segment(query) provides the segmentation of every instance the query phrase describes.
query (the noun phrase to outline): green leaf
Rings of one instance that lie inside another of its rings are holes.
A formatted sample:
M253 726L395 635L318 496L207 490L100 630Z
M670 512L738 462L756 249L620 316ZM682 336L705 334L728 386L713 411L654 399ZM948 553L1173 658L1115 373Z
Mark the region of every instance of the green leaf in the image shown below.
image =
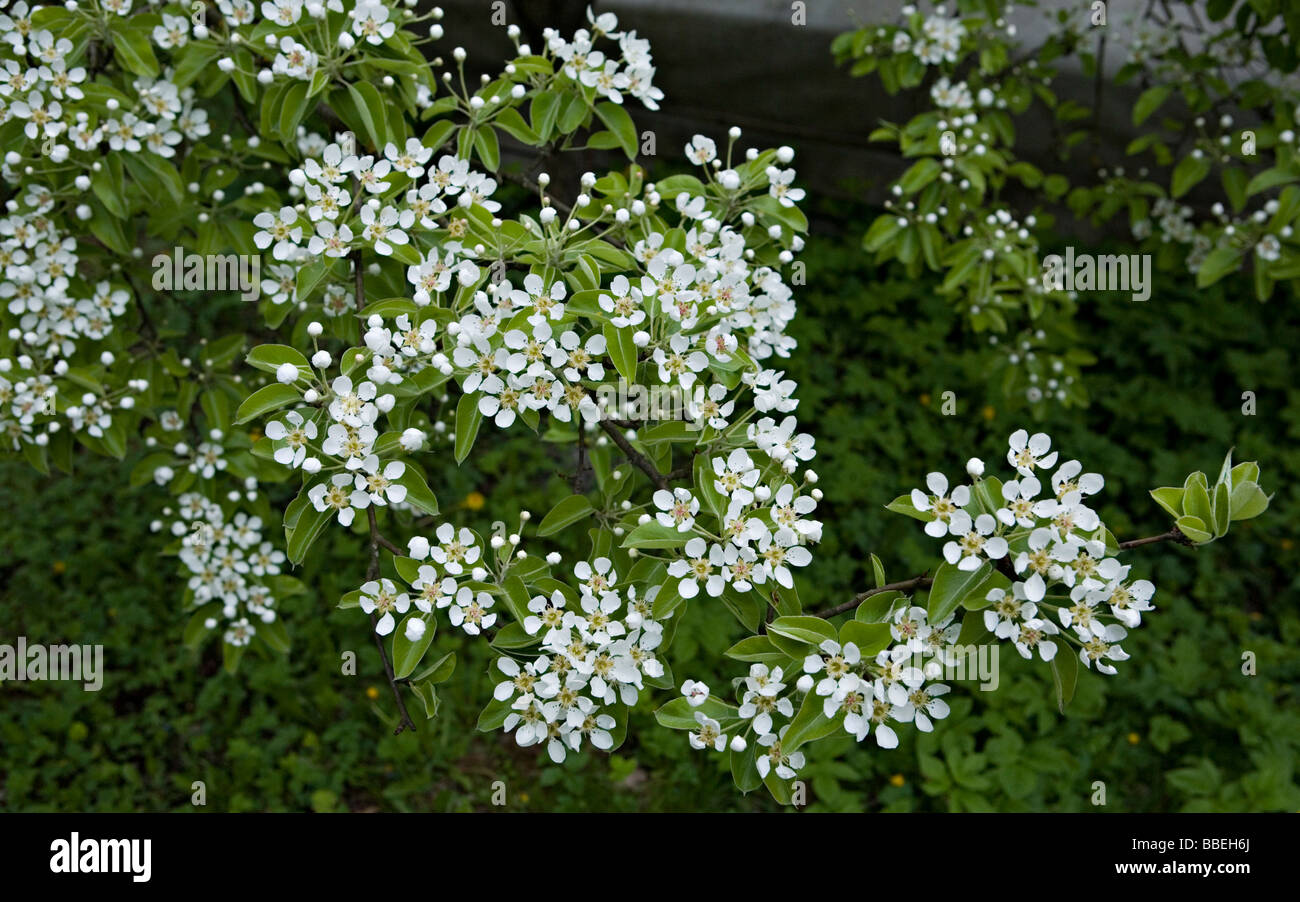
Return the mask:
M735 784L740 791L747 794L762 785L762 779L756 768L756 757L761 748L756 741L750 741L742 752L737 752L733 750L729 751L729 764Z
M413 611L400 621L393 633L392 648L392 661L395 678L402 679L409 676L415 669L426 652L434 637L436 630L436 619L430 614ZM420 639L413 642L407 638L405 632L407 624L414 619L421 619L425 621L426 629Z
M934 515L929 512L918 511L912 504L910 496L905 494L898 497L886 505L885 509L908 516L923 522L928 522L934 519Z
M308 104L308 83L297 79L285 91L280 100L280 113L278 121L278 132L282 140L287 143L296 141L297 135L297 128L306 112Z
M1300 177L1285 169L1276 167L1259 173L1252 178L1246 188L1246 194L1250 196L1280 185L1287 184L1300 180Z
M299 401L301 397L297 390L288 385L274 383L257 390L241 403L236 413L235 424L242 424L259 417L271 411Z
M768 632L800 642L816 646L828 639L837 641L838 635L833 625L821 618L805 615L779 616L768 625Z
M513 108L506 108L499 113L492 123L523 143L535 146L542 143L540 136L531 128L527 124L519 112Z
M211 617L218 617L221 607L221 603L212 603L202 607L195 611L187 623L182 634L182 643L189 648L197 647L202 641L209 631L206 625L206 620Z
M627 548L673 549L684 545L695 535L692 531L680 532L676 527L663 525L655 519L638 526L626 535L621 547Z
M560 104L560 95L553 91L541 91L533 97L530 107L530 117L533 130L540 136L543 141L549 140L555 126Z
M1060 713L1064 714L1067 706L1074 694L1077 682L1079 664L1079 660L1070 647L1063 642L1064 647L1050 662L1056 696Z
M223 667L226 672L233 675L237 672L239 664L245 650L245 646L235 646L222 641L223 657Z
M916 162L907 170L899 181L899 185L905 194L911 194L920 190L937 178L942 170L941 166L936 160L927 157Z
M787 656L774 646L769 638L765 636L752 636L742 640L729 648L724 654L728 657L742 661L763 663L771 665L786 660Z
M1259 482L1260 470L1256 462L1252 461L1246 461L1233 466L1230 475L1230 483L1234 488L1239 484L1243 482Z
M558 503L549 511L538 526L537 531L538 536L547 536L555 533L574 523L587 517L594 511L594 507L585 495L571 495Z
M1243 255L1242 250L1231 247L1218 247L1208 254L1197 271L1196 280L1197 287L1207 287L1237 269Z
M1185 194L1208 175L1211 169L1211 162L1208 157L1202 156L1198 157L1188 156L1183 158L1175 168L1172 175L1171 190L1172 197L1180 197Z
M507 650L525 648L541 641L542 636L531 636L524 629L522 624L518 622L511 622L506 624L499 630L490 644L493 648Z
M413 681L408 685L411 690L421 702L426 714L426 719L431 719L436 716L439 704L435 687L431 681L425 680Z
M291 646L288 634L282 620L277 619L267 623L259 623L256 627L256 636L260 637L274 651L281 654L288 654Z
M1209 542L1213 537L1205 521L1197 516L1186 515L1177 519L1175 526L1195 544L1203 544Z
M463 462L471 450L483 419L478 407L476 394L466 394L461 397L457 405L455 435L455 457L457 464Z
M889 624L885 622L869 623L854 619L845 622L840 629L840 644L845 645L851 642L859 648L864 659L871 658L891 645L893 640Z
M1254 481L1244 481L1234 485L1231 494L1230 505L1232 521L1245 520L1253 518L1264 512L1268 507L1270 499Z
M109 154L98 172L91 172L91 189L112 215L120 219L127 217L127 207L123 198L124 187L121 162L116 155Z
M699 725L695 717L695 712L701 712L707 717L718 721L725 731L727 727L740 721L738 709L714 697L707 698L701 706L693 707L686 698L682 697L670 701L655 711L656 721L664 728L695 731Z
M429 487L423 475L411 465L407 464L403 473L395 482L407 488L406 503L410 504L424 514L431 516L438 516L439 508L436 497Z
M318 511L309 503L301 513L293 527L286 529L286 552L290 562L301 565L311 545L330 522L335 512L329 508L324 511Z
M230 426L230 401L226 393L218 388L204 390L200 396L200 406L208 422L209 427L225 430Z
M1148 118L1162 105L1172 92L1174 85L1170 83L1165 83L1151 88L1143 92L1133 107L1132 120L1134 125L1139 125Z
M1162 487L1149 491L1152 498L1165 510L1175 518L1181 516L1184 490L1178 487Z
M856 609L854 619L865 623L877 623L886 621L901 599L906 603L903 593L895 590L885 592L875 593L865 599Z
M474 136L474 148L479 158L490 172L496 172L500 166L500 150L499 141L495 131L489 127L484 127L476 130Z
M635 384L637 364L637 349L633 340L633 331L632 327L618 328L611 323L607 322L602 325L602 332L606 341L607 350L621 377L630 385Z
M617 138L620 146L629 160L635 159L638 147L638 140L635 126L632 119L623 106L609 102L604 102L597 105L595 109L597 115L605 125Z
M155 79L159 74L160 70L150 42L149 31L145 28L133 27L127 22L114 22L111 30L115 54L125 68L136 75Z
M658 591L655 596L652 611L652 617L656 620L663 620L670 616L686 603L678 591L681 578L669 577L658 587Z
M783 754L792 753L807 742L822 738L842 728L838 719L827 718L824 713L825 698L809 691L781 740L781 749Z
M932 624L937 624L953 613L964 598L980 586L992 570L992 564L986 561L974 570L965 571L945 561L936 571L930 592L927 610L927 621Z
M1184 488L1184 511L1189 515L1198 519L1208 527L1214 520L1210 499L1203 475L1194 473L1187 481ZM1193 478L1197 475L1201 475L1201 479Z
M294 348L285 345L273 344L255 346L248 354L245 359L250 366L268 373L274 374L283 363L291 363L299 368L301 377L309 378L312 371L311 366L303 354Z
M1222 536L1226 534L1229 528L1231 511L1229 486L1224 482L1217 483L1212 500L1212 505L1214 517L1213 522L1215 536Z
M455 669L457 659L454 651L445 655L416 675L412 677L412 682L420 681L435 684L443 682L450 678Z
M385 108L384 101L374 86L366 81L357 83L348 83L347 87L349 95L355 105L362 123L376 151L381 153L386 143Z

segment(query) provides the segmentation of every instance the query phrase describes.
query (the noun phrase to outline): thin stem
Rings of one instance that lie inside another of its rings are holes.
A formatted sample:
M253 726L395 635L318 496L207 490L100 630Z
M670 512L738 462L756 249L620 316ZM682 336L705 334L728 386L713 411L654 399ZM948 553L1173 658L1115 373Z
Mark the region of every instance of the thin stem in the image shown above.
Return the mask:
M407 710L395 677L394 671L382 638L373 628L378 618L373 610L370 615L373 636L383 662L385 673L401 716L401 720L394 731L394 735L398 735L406 729L415 731L416 727ZM378 531L373 504L367 508L370 536L370 560L367 570L367 581L377 579L380 571L379 550L382 538Z
M854 608L867 598L880 593L891 591L898 591L905 592L913 590L927 588L932 584L933 580L925 574L908 580L888 584L859 593L853 599L836 606L816 612L813 616L824 619L846 612Z
M1193 544L1176 526L1169 531L1163 534L1118 543L1118 549L1124 550L1165 541L1170 541L1189 546Z
M378 618L373 610L370 615L373 636L381 657L386 675L401 717L399 724L394 731L395 736L407 729L415 731L416 727L407 710L395 677L395 673L383 640L375 629ZM380 557L379 552L381 545L396 554L402 553L394 544L382 536L378 529L374 506L366 507L369 530L369 547L370 555L367 570L367 581L378 579L380 572ZM365 303L364 273L362 252L359 247L352 253L355 281L357 310L364 309Z
M668 477L658 471L652 462L642 454L636 450L618 428L607 421L599 420L600 426L624 454L631 463L643 471L658 488L666 490L670 487Z

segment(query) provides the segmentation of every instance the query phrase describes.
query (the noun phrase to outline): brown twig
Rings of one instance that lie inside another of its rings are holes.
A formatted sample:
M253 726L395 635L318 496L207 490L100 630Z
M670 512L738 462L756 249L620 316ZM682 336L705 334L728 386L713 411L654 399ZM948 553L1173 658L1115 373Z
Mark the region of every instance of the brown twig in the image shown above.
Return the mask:
M618 428L605 420L599 420L600 426L623 453L632 464L642 470L658 488L666 490L670 487L668 477L661 473L648 458L636 450Z
M1172 541L1183 545L1190 546L1195 544L1175 526L1169 531L1163 534L1126 541L1118 544L1120 551L1165 541Z
M416 727L407 710L395 677L395 673L382 638L373 630L378 618L372 610L370 616L373 636L384 666L385 673L402 719L394 731L395 736L407 729L415 731ZM402 551L381 535L378 529L374 506L370 504L367 508L370 559L367 569L367 581L378 579L380 572L380 559L379 552L381 545L397 555ZM351 255L355 273L356 302L359 310L365 307L365 291L362 253L358 247Z
M585 434L581 428L578 430L575 471L572 475L570 485L574 495L585 494L588 484L588 475L591 471L591 467L588 454Z
M888 591L898 591L905 592L929 587L933 581L930 577L923 575L907 580L888 584L859 593L853 599L836 606L816 612L813 616L825 619L848 611L854 608L867 598Z
M416 727L408 712L397 683L392 665L382 639L373 627L377 620L376 614L372 610L370 617L372 625L372 633L383 662L385 673L401 716L401 720L394 731L394 735L398 735L408 728L414 732ZM367 571L367 581L378 579L380 570L379 551L381 541L386 542L379 534L373 505L367 508L370 536L370 560Z

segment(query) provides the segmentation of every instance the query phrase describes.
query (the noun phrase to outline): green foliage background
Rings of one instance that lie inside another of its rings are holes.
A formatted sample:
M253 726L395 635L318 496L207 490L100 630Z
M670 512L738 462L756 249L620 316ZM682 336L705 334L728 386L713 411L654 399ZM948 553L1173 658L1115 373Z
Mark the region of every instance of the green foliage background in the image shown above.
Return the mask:
M1092 810L1093 781L1106 783L1106 811L1299 810L1300 558L1292 533L1300 508L1300 403L1290 359L1300 342L1300 311L1253 301L1248 279L1234 278L1200 292L1165 275L1146 304L1104 294L1086 297L1078 320L1080 342L1099 357L1087 375L1092 406L1030 424L1002 398L988 372L990 348L963 328L933 285L871 266L859 240L872 211L842 205L820 210L803 260L809 277L792 331L801 344L785 370L800 383L800 423L817 434L826 537L799 590L807 607L838 601L870 584L869 551L883 559L890 580L919 574L938 550L913 522L887 513L882 506L938 468L956 478L968 456L982 456L996 473L1011 430L1028 424L1052 433L1054 446L1107 478L1099 512L1120 540L1167 530L1167 518L1145 492L1199 469L1214 473L1230 445L1238 460L1258 459L1275 498L1268 512L1211 546L1194 550L1163 544L1130 552L1130 563L1157 584L1156 610L1125 644L1133 657L1113 679L1084 671L1067 716L1057 713L1048 670L1004 649L999 690L955 687L951 715L931 736L904 729L898 750L855 745L847 735L809 748L809 811ZM440 714L414 734L390 735L388 690L363 617L333 605L364 573L363 544L337 532L314 550L302 576L312 590L281 605L295 646L288 660L248 656L235 677L222 673L215 643L195 653L181 647L180 580L149 525L165 502L150 486L127 492L126 469L111 461L82 456L76 478L41 478L19 461L0 464L6 515L0 523L0 641L103 643L107 673L100 693L61 683L0 683L0 811L191 811L192 782L205 782L208 810L490 810L493 781L505 781L510 810L776 810L766 793L738 794L724 757L691 752L683 734L656 727L650 712L670 696L648 693L633 717L627 742L615 755L583 754L557 767L502 734L476 734L472 724L491 692L486 646L444 629L430 655L457 651L457 673L440 688ZM430 475L448 517L481 530L528 507L539 517L569 491L555 474L571 467L518 425L509 435L482 435L471 462ZM720 655L742 632L725 608L694 603L668 655L679 682L690 675L722 688L743 666ZM452 509L473 490L487 497L483 510ZM342 676L340 655L356 651L360 675ZM957 415L939 413L944 391L956 392ZM1241 674L1245 651L1257 655L1258 676ZM1257 395L1258 415L1242 415L1244 391Z

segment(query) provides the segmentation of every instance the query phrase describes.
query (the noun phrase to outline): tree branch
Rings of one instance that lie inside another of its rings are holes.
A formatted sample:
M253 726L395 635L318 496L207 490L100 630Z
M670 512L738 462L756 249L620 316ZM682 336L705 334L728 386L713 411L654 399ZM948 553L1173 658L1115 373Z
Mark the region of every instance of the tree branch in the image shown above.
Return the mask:
M846 612L854 608L867 598L888 591L896 591L905 592L929 587L933 580L925 574L908 580L888 584L859 593L851 600L842 604L816 612L812 616L824 619Z
M416 727L407 710L395 677L395 673L386 648L381 637L374 629L378 619L372 610L370 617L372 627L371 631L383 662L384 670L400 714L401 719L393 734L398 735L406 729L415 731ZM380 574L380 563L379 550L381 545L396 554L401 554L401 550L379 533L374 506L370 505L366 507L369 530L369 546L370 556L367 571L367 581L376 580ZM365 305L365 290L362 252L358 247L351 255L354 271L357 309L362 310Z
M1119 550L1126 550L1150 544L1158 543L1164 541L1172 541L1183 545L1190 546L1195 544L1183 534L1175 525L1171 530L1163 534L1126 541L1118 544Z
M658 471L651 461L635 449L618 428L605 420L599 420L600 426L624 454L631 463L643 471L658 488L666 490L670 487L668 477Z
M392 665L382 639L373 628L378 618L373 610L370 615L374 639L381 656L387 678L402 719L394 731L394 735L398 735L406 729L415 730L415 725L409 715L396 680ZM379 550L382 538L379 534L373 504L367 508L370 536L370 561L367 571L367 581L377 579L380 573Z

